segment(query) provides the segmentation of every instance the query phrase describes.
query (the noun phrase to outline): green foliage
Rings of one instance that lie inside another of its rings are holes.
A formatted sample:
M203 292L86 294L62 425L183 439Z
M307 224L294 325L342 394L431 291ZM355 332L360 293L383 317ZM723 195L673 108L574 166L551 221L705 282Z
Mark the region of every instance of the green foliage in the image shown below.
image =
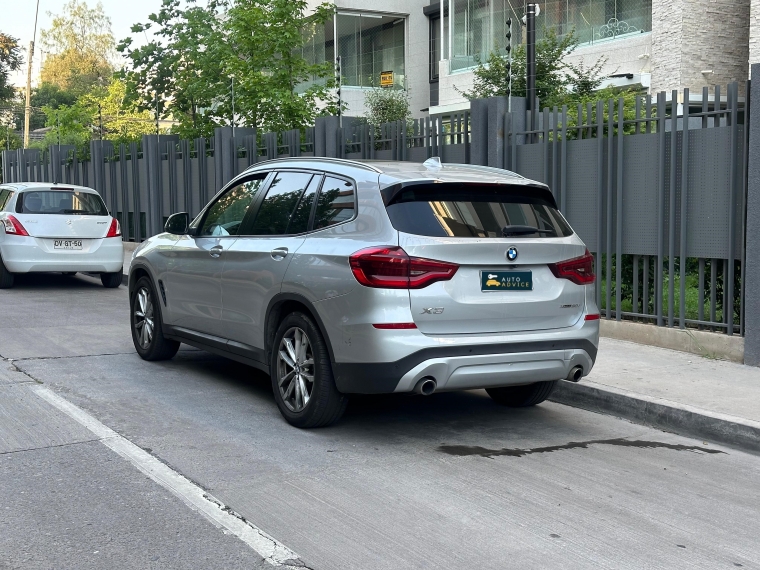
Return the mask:
M125 39L118 48L131 60L132 70L125 74L129 88L129 96L145 109L153 109L158 94L160 116L172 116L178 125L173 131L183 137L212 136L214 127L232 123L232 76L235 84L235 119L238 124L255 125L262 131L279 131L310 126L318 114L334 114L337 110L337 102L331 90L334 85L331 63L311 64L301 55L305 39L315 26L323 25L333 14L334 6L322 4L309 16L307 0L210 0L206 6L186 5L180 0L164 0L161 10L149 17L150 22L133 26L133 34L155 28L156 41L131 50L132 39ZM299 94L296 88L312 79L317 79L314 85Z
M46 117L46 126L52 128L47 133L41 145L35 145L45 149L57 145L74 145L80 157L89 156L89 144L92 134L92 116L90 110L77 102L72 106L62 105L55 109L51 107L42 107Z
M102 85L109 80L113 72L113 61L115 42L111 29L111 21L105 14L102 4L98 3L94 8L89 8L86 1L70 0L63 7L60 15L47 14L53 17L50 28L42 30L41 38L43 47L48 54L41 71L41 82L57 85L61 89L79 95L86 93L95 86Z
M42 107L46 117L46 126L52 128L46 135L42 146L46 148L53 145L75 145L80 156L87 156L89 152L89 142L94 138L112 141L115 145L139 141L144 134L155 134L154 120L149 112L137 110L134 104L126 101L126 84L121 80L113 79L106 88L97 89L80 97L71 105L60 104L56 107L49 105Z
M11 126L9 126L8 122L4 121L3 113L0 111L0 152L8 150L15 150L23 147L23 142L20 137L16 135ZM0 182L3 182L2 169L2 161L0 161Z
M613 134L617 134L618 100L624 99L624 120L629 121L635 119L635 105L639 94L634 90L609 87L599 89L604 80L602 70L607 60L603 56L589 66L582 61L574 66L565 60L578 46L578 40L573 32L559 38L553 30L549 30L536 44L536 93L542 108L568 107L567 124L568 130L567 139L577 138L577 133L573 127L598 121L596 104L598 100L604 103L602 117L606 126L609 119L609 100L614 100L613 115ZM485 63L479 63L474 73L475 77L473 89L468 92L460 92L469 99L505 96L509 93L506 70L507 58L493 50ZM512 76L512 96L523 97L527 96L526 71L526 46L520 45L513 50ZM631 124L624 126L624 134L632 134L636 127ZM587 112L587 103L592 103L591 116ZM580 116L578 112L579 103L582 107ZM596 137L596 129L591 135Z
M365 117L367 122L372 125L378 126L384 123L399 121L409 122L412 118L409 99L407 91L399 89L379 88L368 91L365 95L365 106L367 110Z
M565 57L573 52L578 47L578 39L572 32L561 37L557 37L555 30L548 30L541 39L536 42L536 94L543 105L551 106L563 100L574 80L583 80L585 90L587 80L594 80L586 75L588 71L599 70L606 60L602 59L590 68L570 67L565 61ZM501 52L492 51L486 62L479 62L474 72L475 78L473 88L470 92L459 92L469 99L484 98L495 96L506 96L509 92L506 69L507 59ZM512 72L512 96L523 97L527 96L527 46L520 44L513 49Z
M13 99L15 95L14 87L9 82L11 73L20 69L23 63L23 58L20 47L16 38L0 32L0 104Z
M56 84L47 83L43 83L32 90L31 99L31 107L34 109L40 109L44 107L49 107L53 109L57 109L62 105L66 105L71 106L76 102L77 98L76 94L72 92L63 90ZM44 113L32 113L30 121L30 129L33 130L41 128L45 126L46 118Z

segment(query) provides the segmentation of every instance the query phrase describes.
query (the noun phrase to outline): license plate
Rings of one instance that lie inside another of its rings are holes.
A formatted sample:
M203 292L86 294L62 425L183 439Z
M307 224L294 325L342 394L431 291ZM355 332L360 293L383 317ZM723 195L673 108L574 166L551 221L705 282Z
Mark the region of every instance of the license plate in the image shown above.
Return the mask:
M481 271L481 291L533 291L532 271Z
M75 250L82 250L82 240L54 240L54 249Z

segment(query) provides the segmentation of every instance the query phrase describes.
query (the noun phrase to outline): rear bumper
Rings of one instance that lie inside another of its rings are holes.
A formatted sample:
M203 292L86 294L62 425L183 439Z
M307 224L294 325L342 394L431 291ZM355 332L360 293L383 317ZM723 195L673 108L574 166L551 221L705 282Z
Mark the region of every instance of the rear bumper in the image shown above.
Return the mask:
M120 271L123 265L124 252L122 239L115 238L85 239L89 246L84 250L79 251L59 250L52 251L47 243L48 239L23 236L15 236L5 235L0 246L0 253L3 263L10 272L15 273L44 272L75 272L110 273Z
M396 362L384 363L333 363L333 369L337 387L341 392L370 394L412 391L419 380L425 377L432 377L437 381L437 391L472 389L518 385L566 378L574 366L582 366L584 376L590 372L596 359L598 342L588 338L553 339L506 343L431 347L416 352Z

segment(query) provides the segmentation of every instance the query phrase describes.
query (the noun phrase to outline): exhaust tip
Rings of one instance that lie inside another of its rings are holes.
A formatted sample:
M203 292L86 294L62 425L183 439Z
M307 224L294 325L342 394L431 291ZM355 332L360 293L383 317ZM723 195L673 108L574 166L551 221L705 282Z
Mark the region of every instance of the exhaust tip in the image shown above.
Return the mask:
M582 379L583 375L583 368L580 366L574 366L570 371L566 379L572 382L578 382Z
M434 378L429 377L423 378L416 384L414 391L419 394L427 396L432 394L436 390L437 384Z

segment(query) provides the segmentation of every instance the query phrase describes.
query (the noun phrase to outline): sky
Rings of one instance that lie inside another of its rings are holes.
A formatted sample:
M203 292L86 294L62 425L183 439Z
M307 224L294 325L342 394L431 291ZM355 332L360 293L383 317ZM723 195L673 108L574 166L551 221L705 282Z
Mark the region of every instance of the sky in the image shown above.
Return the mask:
M146 22L149 14L157 12L160 8L162 0L101 0L105 12L111 19L113 32L117 42L131 35L130 29L133 24ZM0 0L0 31L19 39L24 52L25 63L27 58L29 43L33 38L36 0ZM52 19L47 13L59 14L67 0L39 0L39 18L36 43L39 47L40 30L49 26ZM36 46L33 69L33 85L38 76L41 59L40 48ZM14 85L21 86L26 85L26 64L23 72L16 73L12 78ZM96 4L98 0L86 0L91 8ZM142 41L136 37L134 46L145 42L144 35Z

